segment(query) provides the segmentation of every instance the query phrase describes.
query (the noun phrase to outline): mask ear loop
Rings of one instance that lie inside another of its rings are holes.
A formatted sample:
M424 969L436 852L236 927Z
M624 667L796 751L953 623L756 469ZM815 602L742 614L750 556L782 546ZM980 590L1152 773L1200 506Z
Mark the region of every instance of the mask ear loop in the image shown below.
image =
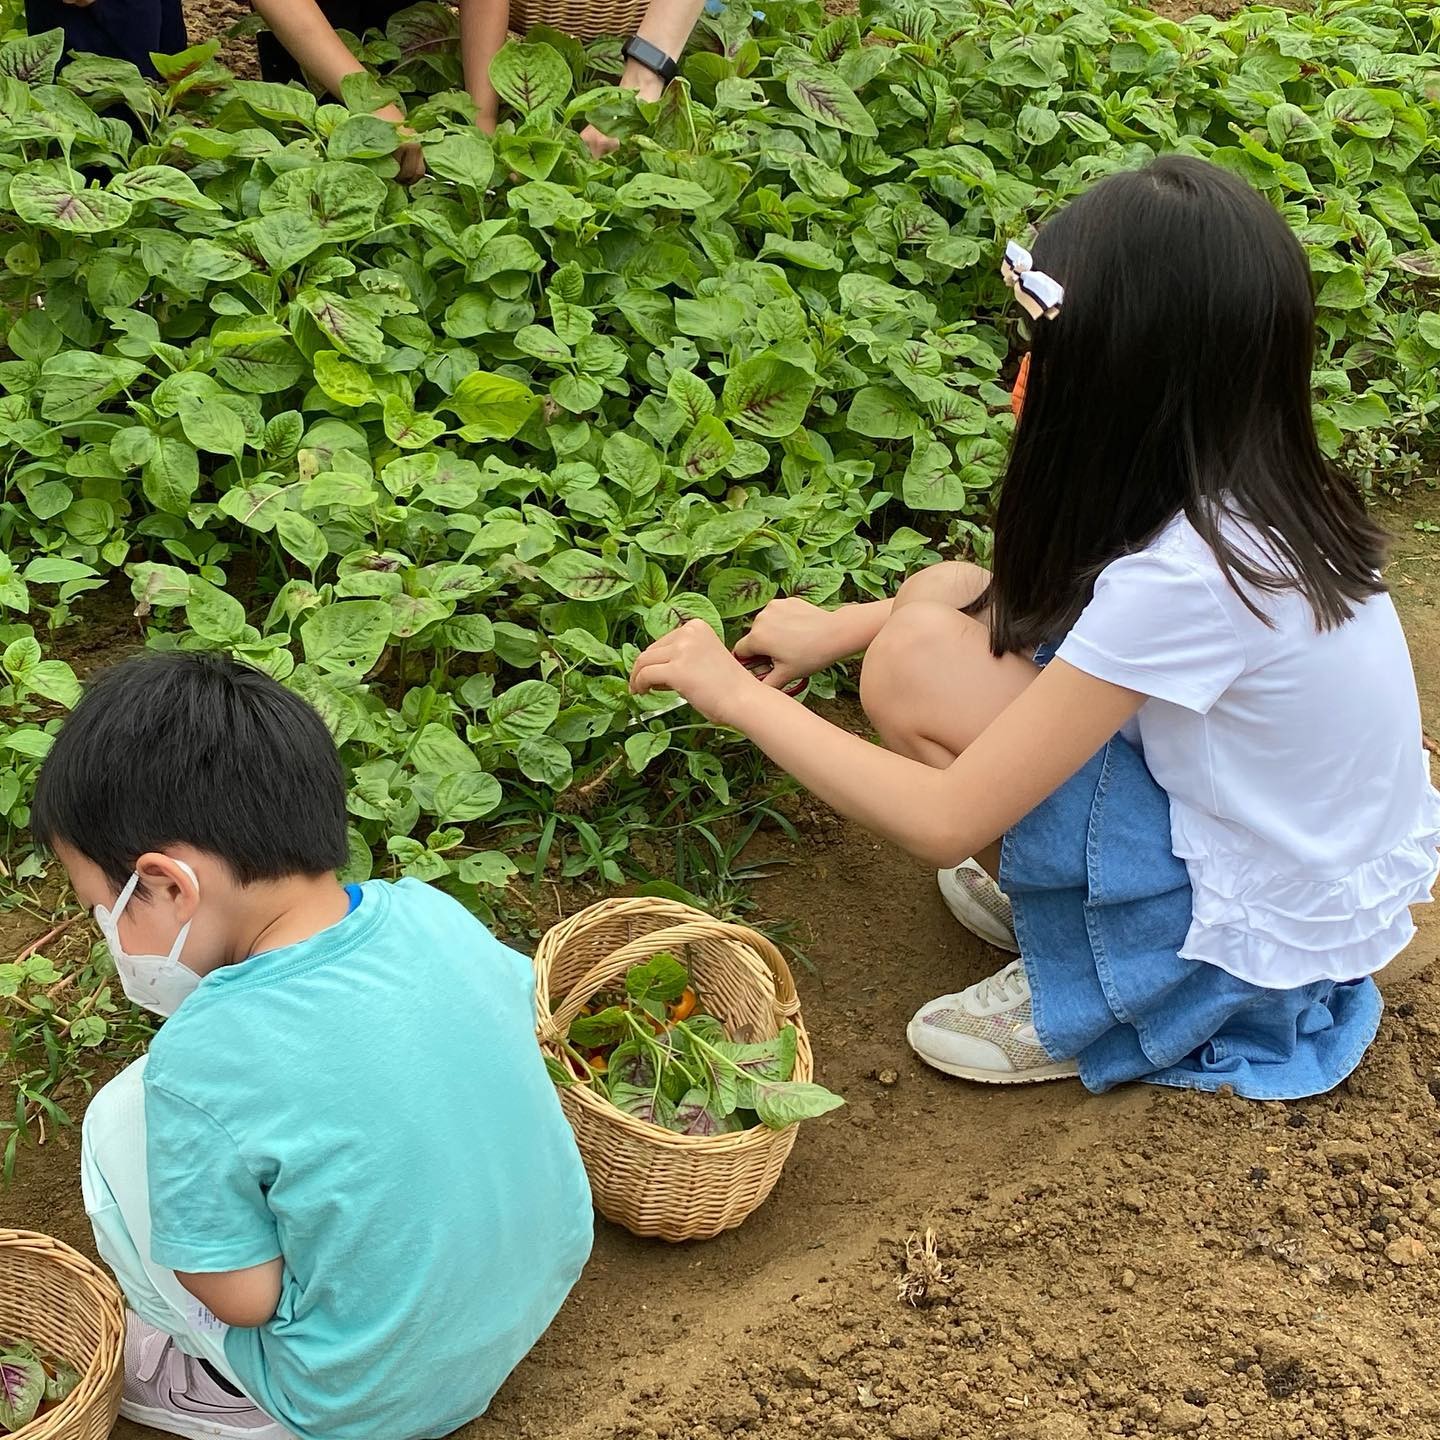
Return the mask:
M172 962L178 962L193 922L188 920L181 926L167 958ZM197 902L199 897L199 888L198 877L192 867L185 861L176 859L175 863L189 878L195 887Z
M101 911L103 911L118 940L118 923L126 907L136 892L140 878L139 871L134 871L120 892L113 909L99 906L95 907L97 922ZM168 957L172 960L178 960L193 922L187 920L180 929ZM189 878L196 889L198 899L199 886L197 874L187 862L176 858L175 863Z
M133 872L119 893L114 908L99 906L93 907L96 916L103 912L111 924L116 924L135 892L140 878L138 872Z

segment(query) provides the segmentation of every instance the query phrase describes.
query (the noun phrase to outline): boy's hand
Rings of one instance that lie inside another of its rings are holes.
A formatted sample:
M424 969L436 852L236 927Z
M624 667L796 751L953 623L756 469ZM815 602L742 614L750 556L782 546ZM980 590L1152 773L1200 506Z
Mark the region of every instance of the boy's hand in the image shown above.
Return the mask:
M839 633L836 614L801 599L789 598L773 601L763 609L750 630L735 646L734 655L742 661L758 656L767 657L773 666L762 682L774 688L781 688L824 669L848 653L847 638Z
M761 683L730 654L710 626L701 620L691 620L654 643L636 659L629 686L636 695L656 690L673 690L715 724L732 725L746 691Z

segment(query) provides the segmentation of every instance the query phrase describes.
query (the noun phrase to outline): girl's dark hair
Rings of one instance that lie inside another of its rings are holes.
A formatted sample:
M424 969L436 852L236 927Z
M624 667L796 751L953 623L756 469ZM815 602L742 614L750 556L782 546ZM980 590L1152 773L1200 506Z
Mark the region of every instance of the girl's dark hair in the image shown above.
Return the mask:
M32 834L44 846L63 841L98 866L117 888L125 883L139 855L182 842L223 860L242 884L342 869L348 858L344 773L334 743L320 715L303 699L260 672L216 653L147 654L121 663L95 678L59 734L39 775L31 816Z
M1089 602L1099 572L1118 556L1144 547L1181 511L1212 549L1234 589L1260 615L1254 592L1301 591L1322 629L1344 622L1355 604L1385 588L1379 577L1387 537L1366 514L1357 486L1327 461L1317 443L1311 407L1314 308L1309 270L1301 246L1269 202L1233 174L1199 159L1168 155L1140 170L1109 176L1043 226L1033 248L1034 264L1066 287L1058 317L1035 322L1026 396L1002 487L995 528L993 583L977 607L989 607L994 653L1025 652L1063 637ZM1227 517L1239 517L1260 542L1237 549Z

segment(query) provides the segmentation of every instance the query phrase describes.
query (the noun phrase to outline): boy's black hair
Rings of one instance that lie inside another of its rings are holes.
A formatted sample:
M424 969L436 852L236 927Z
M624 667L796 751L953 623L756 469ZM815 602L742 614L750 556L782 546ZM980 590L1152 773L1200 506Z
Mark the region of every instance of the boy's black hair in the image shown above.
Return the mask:
M31 813L31 831L41 845L68 844L98 866L117 887L125 884L140 854L184 843L225 861L241 883L326 873L343 867L348 857L344 778L337 750L322 719L306 701L257 670L215 653L147 654L121 663L96 677L63 727L41 770Z
M1308 599L1321 629L1339 624L1368 596L1380 592L1386 533L1368 517L1357 486L1324 458L1314 430L1311 386L1314 328L1312 283L1304 251L1276 210L1243 180L1199 158L1166 156L1140 170L1109 176L1044 224L1032 249L1035 266L1066 287L1058 317L1035 322L1027 390L997 508L992 586L975 608L989 607L993 651L1023 653L1064 636L1089 601L1099 572L1113 559L1146 546L1178 514L1183 513L1211 547L1236 590L1259 615L1253 593L1296 589ZM1226 535L1226 516L1238 516L1260 537L1269 556L1241 553Z

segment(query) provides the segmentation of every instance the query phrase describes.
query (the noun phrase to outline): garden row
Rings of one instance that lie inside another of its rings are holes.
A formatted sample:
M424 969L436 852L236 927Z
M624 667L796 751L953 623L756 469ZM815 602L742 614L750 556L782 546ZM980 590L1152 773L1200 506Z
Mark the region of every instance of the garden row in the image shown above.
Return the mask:
M731 634L778 592L824 601L885 593L906 571L946 550L986 554L988 512L1010 425L1005 385L1020 344L996 269L1000 244L1108 171L1177 149L1231 165L1273 196L1305 242L1316 273L1323 335L1315 385L1324 443L1368 475L1402 480L1433 453L1440 319L1430 308L1440 260L1440 14L1429 4L1322 0L1310 14L1267 8L1183 25L1101 0L979 0L870 6L833 20L817 5L775 0L756 21L738 5L712 20L661 103L646 107L612 88L618 51L538 31L496 62L509 118L493 142L469 124L448 8L417 4L361 50L386 77L352 81L343 105L226 73L211 43L164 62L160 88L122 64L86 56L59 70L59 34L14 38L0 50L0 294L8 332L0 376L0 838L21 880L28 792L76 679L50 652L88 590L126 585L152 645L224 647L291 684L323 712L350 765L355 873L379 866L495 896L517 869L620 880L632 839L648 824L682 826L726 813L741 796L723 746L687 713L643 720L624 678L638 647L692 616ZM421 140L430 176L408 190L394 183L396 129L367 112L398 93ZM625 140L617 158L593 161L576 134L588 120Z

